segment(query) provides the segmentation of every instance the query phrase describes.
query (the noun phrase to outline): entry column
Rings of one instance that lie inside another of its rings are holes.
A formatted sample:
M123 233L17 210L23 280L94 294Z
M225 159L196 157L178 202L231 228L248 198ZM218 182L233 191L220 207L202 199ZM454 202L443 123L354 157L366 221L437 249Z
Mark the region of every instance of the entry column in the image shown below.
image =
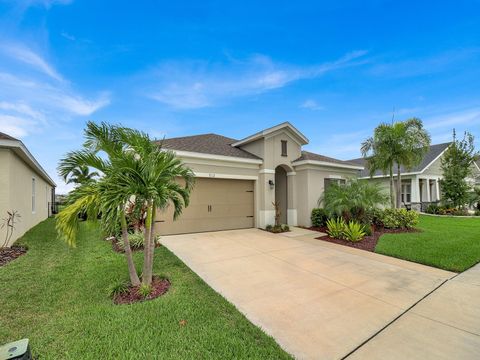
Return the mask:
M297 221L297 205L296 182L296 172L292 171L287 173L287 221L288 225L293 226L297 226L298 222Z

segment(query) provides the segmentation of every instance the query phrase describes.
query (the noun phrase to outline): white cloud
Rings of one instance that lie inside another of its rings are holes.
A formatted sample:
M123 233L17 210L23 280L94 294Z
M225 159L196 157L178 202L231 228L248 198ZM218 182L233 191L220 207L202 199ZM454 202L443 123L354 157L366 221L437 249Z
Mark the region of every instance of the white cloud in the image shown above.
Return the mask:
M52 126L56 123L69 120L73 117L82 116L88 116L110 103L110 95L106 92L101 93L94 97L86 97L73 90L71 84L52 66L45 61L42 57L23 45L10 43L0 45L0 51L10 57L14 62L9 61L4 57L0 57L0 64L4 68L8 68L9 72L0 72L0 130L13 136L24 137L32 133L39 132L46 127ZM22 74L21 76L13 74Z
M75 36L68 33L64 31L60 33L60 35L68 40L73 41L77 40Z
M163 63L155 69L147 74L147 81L151 84L153 78L154 84L147 86L149 97L172 107L180 109L189 109L200 108L217 105L233 98L259 94L285 86L297 80L316 78L328 72L342 68L357 65L364 62L360 59L367 53L363 51L356 51L347 54L335 61L327 63L303 67L273 62L270 58L263 55L256 55L246 60L230 60L226 63L211 63L203 61L171 62Z
M53 6L56 5L66 5L70 4L74 1L72 0L3 0L3 3L4 2L12 4L18 8L25 10L29 8L29 7L38 6L42 6L48 9Z
M17 61L22 62L29 65L36 70L41 72L58 81L64 81L63 77L57 72L55 68L46 62L41 56L34 52L30 49L20 45L16 44L4 44L0 46L0 50L5 54L11 57Z
M300 108L302 108L312 110L320 110L324 109L324 107L318 104L315 100L311 99L306 99L301 105L300 103Z
M28 132L28 127L34 126L34 122L30 120L21 117L15 116L10 115L0 114L0 131L9 135L13 137L20 138L26 136Z
M480 108L468 108L470 109L448 112L427 118L426 123L426 127L431 130L449 128L453 129L455 127L460 125L465 126L469 126L476 125L480 124Z

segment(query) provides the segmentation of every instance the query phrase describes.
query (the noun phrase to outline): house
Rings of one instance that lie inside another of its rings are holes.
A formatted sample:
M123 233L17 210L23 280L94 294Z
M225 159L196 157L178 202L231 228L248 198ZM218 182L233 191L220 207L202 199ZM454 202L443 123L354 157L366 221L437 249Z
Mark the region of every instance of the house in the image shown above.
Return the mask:
M292 225L310 226L310 215L325 187L330 183L356 176L357 172L363 169L362 165L336 159L302 150L302 146L308 144L308 138L290 123L286 122L238 140L215 134L207 134L166 139L157 142L164 148L172 150L188 166L192 169L196 177L195 187L191 195L191 203L177 220L173 221L172 208L158 214L156 220L156 232L160 234L174 234L255 227L263 228L267 225L275 223L275 209L273 203L277 202L280 212L280 222Z
M443 177L443 173L441 169L441 160L443 155L451 143L446 143L431 145L428 151L419 165L411 169L407 169L401 166L402 187L401 200L404 205L410 205L417 210L421 210L421 203L437 202L441 200L441 194L440 181ZM363 170L359 171L359 179L369 179L378 183L384 188L386 192L389 191L389 175L379 170L374 173L371 178L369 171L366 167L366 160L363 158L348 160L358 165L364 166ZM480 169L476 163L473 170L473 177L466 180L473 185L480 175ZM396 164L394 167L394 174L396 179Z
M3 219L7 217L7 211L16 210L20 216L8 245L10 245L32 227L48 217L49 215L49 208L53 198L56 185L45 171L21 141L1 132L0 133L0 221L3 224ZM6 234L6 228L0 228L0 244L3 244Z

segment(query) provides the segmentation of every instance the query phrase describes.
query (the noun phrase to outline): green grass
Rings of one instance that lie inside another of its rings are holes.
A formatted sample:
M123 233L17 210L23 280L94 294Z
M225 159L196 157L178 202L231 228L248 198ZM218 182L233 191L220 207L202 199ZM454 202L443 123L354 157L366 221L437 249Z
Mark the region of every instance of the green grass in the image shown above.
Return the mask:
M164 247L156 249L155 273L170 278L172 286L167 294L154 300L130 305L113 305L107 294L107 287L116 281L127 279L125 256L113 252L109 243L101 240L98 228L92 224L82 224L76 248L70 248L55 237L54 220L48 219L27 233L19 242L29 247L28 253L0 269L0 344L27 337L30 341L35 356L44 359L225 359L233 358L264 359L284 359L291 358L272 339L251 323L232 305L214 291ZM137 266L141 266L142 253L136 253ZM180 320L186 320L186 326L179 325Z
M480 218L474 218L437 217L422 215L418 226L423 232L418 233L386 234L381 237L375 249L375 252L451 271L460 272L465 270L479 262L480 262Z

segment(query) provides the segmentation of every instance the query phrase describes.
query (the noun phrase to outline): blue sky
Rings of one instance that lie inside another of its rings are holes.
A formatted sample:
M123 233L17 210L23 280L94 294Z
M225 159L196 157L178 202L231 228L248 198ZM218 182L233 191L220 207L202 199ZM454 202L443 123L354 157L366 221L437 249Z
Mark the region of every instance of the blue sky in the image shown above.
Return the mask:
M422 118L435 143L449 141L453 126L460 132L467 129L480 138L480 1L475 1L265 1L178 1L0 0L0 130L22 139L50 174L55 175L57 161L65 152L79 147L82 142L81 132L87 120L114 122L141 129L156 137L169 137L213 132L236 138L240 138L283 121L290 121L310 139L308 150L343 159L359 157L359 145L379 122L391 120L393 112L398 120L414 116ZM56 176L61 194L66 188Z

